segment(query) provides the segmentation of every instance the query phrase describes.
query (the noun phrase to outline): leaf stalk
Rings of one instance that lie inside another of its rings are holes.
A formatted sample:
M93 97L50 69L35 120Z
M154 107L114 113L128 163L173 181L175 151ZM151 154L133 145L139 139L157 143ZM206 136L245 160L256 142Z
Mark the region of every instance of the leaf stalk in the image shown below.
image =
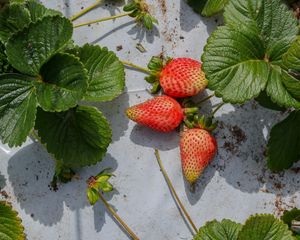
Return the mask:
M132 13L124 13L122 14L116 15L108 17L95 20L82 23L75 25L72 27L76 28L88 25L97 23L111 20L124 17L127 16L128 16Z
M207 101L216 95L214 94L208 96L196 103L196 105L199 105Z
M72 21L74 21L85 14L97 7L104 2L102 1L104 0L98 0L97 2L90 6L75 14L69 19Z
M128 233L132 238L134 240L139 240L139 239L136 235L128 226L115 211L106 200L102 194L100 193L102 192L97 192L99 193L99 197L104 204L105 206L111 214L121 225Z
M162 172L169 187L172 193L181 209L188 221L196 233L198 233L198 229L191 218L184 206L183 204L179 198L173 185L164 167L158 150L156 148L155 151L155 155L158 163Z

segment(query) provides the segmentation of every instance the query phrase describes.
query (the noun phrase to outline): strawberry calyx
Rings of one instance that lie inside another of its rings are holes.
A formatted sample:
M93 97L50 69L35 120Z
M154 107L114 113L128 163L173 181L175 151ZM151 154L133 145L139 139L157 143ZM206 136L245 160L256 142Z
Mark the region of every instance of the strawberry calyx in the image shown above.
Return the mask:
M151 72L149 76L145 77L145 80L152 85L151 93L154 94L158 93L161 89L160 80L160 76L161 72L165 66L167 64L173 59L168 57L166 58L161 57L163 56L153 56L147 66L150 71Z
M192 114L194 115L185 115L184 121L183 121L186 127L190 129L194 128L198 128L206 130L210 132L216 129L218 122L213 121L214 118L212 116L208 116L196 114Z
M149 30L153 29L154 25L159 23L158 22L157 19L152 16L149 12L149 8L147 3L143 0L133 0L133 1L124 6L123 10L129 13L129 16L135 18L137 22L142 24Z

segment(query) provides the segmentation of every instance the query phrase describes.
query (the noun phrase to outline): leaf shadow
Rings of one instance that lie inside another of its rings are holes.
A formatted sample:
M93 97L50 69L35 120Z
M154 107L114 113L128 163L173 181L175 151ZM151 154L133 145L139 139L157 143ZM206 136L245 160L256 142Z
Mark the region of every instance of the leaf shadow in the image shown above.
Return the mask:
M122 227L119 223L109 212L101 201L99 201L93 206L94 216L94 222L95 230L98 232L100 232L105 224L106 222L106 218L112 218L116 225L118 225L125 235L129 234L122 228ZM120 193L116 190L113 191L113 192L105 194L104 196L107 201L110 201L115 194L119 194ZM112 205L111 206L119 215L117 208Z
M0 192L6 185L6 180L4 176L4 174L3 176L0 172Z
M152 30L149 30L142 26L140 25L142 24L135 24L127 33L130 35L135 35L134 40L138 40L140 44L146 37L146 41L149 43L153 43L155 39L155 37L159 38L160 37L160 33L156 25L154 25Z
M223 23L223 19L222 14L217 15L212 17L203 17L199 14L194 11L193 10L187 3L185 0L181 0L180 3L180 26L182 31L189 32L196 28L199 23L202 22L206 25L207 31L209 35L215 30L217 25L222 25Z
M272 173L267 167L267 163L265 154L266 150L267 140L272 126L284 118L285 114L279 112L268 110L260 106L253 101L241 106L235 106L234 112L223 114L217 118L220 122L220 128L215 132L219 147L218 160L213 166L218 171L219 175L225 179L227 183L243 192L253 193L254 192L263 192L283 195L287 196L296 192L299 181L295 169L288 170L280 173ZM283 187L288 186L288 188Z
M54 162L46 151L42 147L40 144L35 142L22 148L11 157L8 163L8 174L16 200L24 210L26 214L30 215L34 221L37 221L46 226L50 226L60 221L64 212L64 205L72 211L77 211L89 205L86 195L86 181L91 175L95 175L104 168L109 167L115 170L118 166L116 161L109 153L103 160L103 161L94 166L84 168L78 171L79 177L80 178L69 183L60 185L57 191L55 192L51 189L50 184L54 171Z
M110 15L115 15L120 13L122 11L118 8L124 5L125 1L123 0L106 0L105 3L106 4L100 5L98 6L100 7L102 6L102 8L108 10L110 13Z
M101 110L107 119L110 123L113 132L112 141L113 142L115 142L119 140L125 133L125 132L128 128L129 119L126 117L125 112L126 110L129 106L129 96L125 89L125 92L119 96L119 97L114 100L110 102L100 103L92 103L93 106L95 106Z

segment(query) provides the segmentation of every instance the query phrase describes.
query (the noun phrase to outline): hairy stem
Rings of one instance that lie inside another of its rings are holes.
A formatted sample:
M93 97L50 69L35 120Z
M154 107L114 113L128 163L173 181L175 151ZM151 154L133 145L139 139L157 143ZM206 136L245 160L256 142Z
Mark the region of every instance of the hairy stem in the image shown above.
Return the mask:
M90 11L98 6L103 3L103 0L98 0L97 2L90 6L75 14L69 19L72 21L73 21L77 19L83 15Z
M205 102L215 96L215 94L210 95L208 96L196 103L196 105L199 105Z
M214 116L218 110L220 110L226 103L223 102L219 104L216 108L211 114L211 116Z
M188 221L189 222L196 233L198 232L198 230L196 226L192 220L190 216L185 208L183 204L179 198L167 173L162 163L162 161L160 157L159 151L156 148L155 150L155 155L161 170L170 189L177 202Z
M139 239L135 234L128 226L120 217L115 211L109 204L106 200L101 193L100 191L99 193L99 197L106 207L111 214L121 225L128 233L132 238L134 240L139 240Z
M92 24L106 21L115 19L127 16L132 13L124 13L122 14L116 15L108 17L95 20L82 23L75 25L72 27L77 28L83 26L89 25Z
M121 61L123 65L128 66L128 67L133 68L146 73L149 74L151 74L151 71L148 69L134 64L126 61Z

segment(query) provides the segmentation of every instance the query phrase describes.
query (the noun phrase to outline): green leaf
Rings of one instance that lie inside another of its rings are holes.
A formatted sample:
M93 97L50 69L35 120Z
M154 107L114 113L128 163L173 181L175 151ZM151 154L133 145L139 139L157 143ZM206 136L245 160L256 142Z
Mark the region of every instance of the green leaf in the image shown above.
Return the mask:
M18 74L2 74L0 77L0 133L1 139L3 143L7 143L11 147L15 146L19 146L24 143L28 135L33 128L36 115L36 108L37 104L36 95L32 83L35 80L30 77Z
M86 71L83 65L77 58L72 55L63 53L57 53L44 65L42 67L40 71L41 76L40 80L35 82L34 84L36 88L38 101L39 105L46 111L65 111L72 107L75 107L85 92L87 87L87 76Z
M293 232L289 231L288 226L281 221L277 219L272 215L269 215L266 214L262 215L256 215L249 218L246 222L241 231L239 235L239 240L293 240L292 233Z
M54 17L46 17L35 23L31 23L28 27L14 35L15 36L8 41L6 48L8 59L14 68L22 73L34 76L38 76L41 66L45 63L56 53L66 45L72 37L73 27L71 22L65 18L56 16Z
M208 41L202 58L203 62L203 68L209 81L209 88L216 91L217 96L222 97L225 102L236 103L243 103L258 96L264 89L273 102L282 107L292 107L299 108L300 104L298 94L300 95L300 84L297 84L297 79L290 75L282 65L282 57L289 48L292 41L295 39L298 32L297 21L286 6L279 0L238 0L229 2L225 9L225 19L227 25L219 28L212 34Z
M108 101L112 100L118 96L123 92L125 85L125 76L124 67L115 54L106 48L102 48L99 46L95 46L86 44L82 47L78 47L70 51L73 54L80 58L85 67L88 71L89 85L85 95L85 99L91 101Z
M282 217L281 216L281 220L285 223L290 227L291 227L293 219L294 220L300 221L300 210L296 208L293 209L289 211L285 211Z
M290 168L293 164L299 160L300 152L300 111L294 111L283 121L274 126L271 131L268 146L268 153L267 151L268 159L268 165L270 169L274 171L278 171Z
M17 216L17 214L8 203L1 201L0 202L0 239L3 240L25 240L24 228L22 225L21 219Z
M29 10L32 22L36 22L41 19L48 16L62 16L62 13L58 11L51 9L46 8L46 7L37 1L35 0L27 0L25 4L26 8Z
M200 228L198 233L194 238L194 240L236 240L238 239L238 235L242 227L242 225L231 221L229 220L222 220L222 222L219 222L215 220L211 222L209 222L204 226Z
M99 194L97 190L93 188L88 188L87 191L87 196L89 201L91 205L95 205L99 199Z
M3 44L0 41L0 74L5 73L13 72L13 69L9 62L8 63L7 57L5 52L5 48Z
M285 67L289 69L299 73L300 75L300 37L298 37L298 39L292 44L290 48L287 52L283 57L283 60Z
M243 103L246 101L258 96L262 90L266 87L268 79L269 68L267 62L260 60L264 58L264 44L254 30L249 29L242 32L237 29L233 29L226 26L221 27L211 35L205 48L205 52L203 56L203 68L209 81L209 88L216 91L216 95L222 97L225 102L238 103Z
M37 129L42 142L46 144L48 152L53 154L57 160L61 161L64 166L72 168L86 166L95 164L101 160L107 151L107 148L111 141L112 133L109 124L103 114L94 107L82 106L78 106L65 112L55 113L46 112L41 109L38 110L35 128Z
M277 111L283 111L286 109L284 108L279 106L271 100L271 99L264 90L263 92L261 92L259 96L255 99L260 105L266 108Z
M17 4L11 4L6 7L2 10L0 12L0 41L4 43L6 43L11 36L13 34L21 30L25 27L30 23L30 15L29 11L25 8L23 4L19 4L15 3Z
M113 186L108 182L100 182L99 185L100 190L104 192L111 192L113 190Z
M195 11L204 16L208 17L213 15L223 10L223 9L228 2L230 0L188 0L187 2Z

